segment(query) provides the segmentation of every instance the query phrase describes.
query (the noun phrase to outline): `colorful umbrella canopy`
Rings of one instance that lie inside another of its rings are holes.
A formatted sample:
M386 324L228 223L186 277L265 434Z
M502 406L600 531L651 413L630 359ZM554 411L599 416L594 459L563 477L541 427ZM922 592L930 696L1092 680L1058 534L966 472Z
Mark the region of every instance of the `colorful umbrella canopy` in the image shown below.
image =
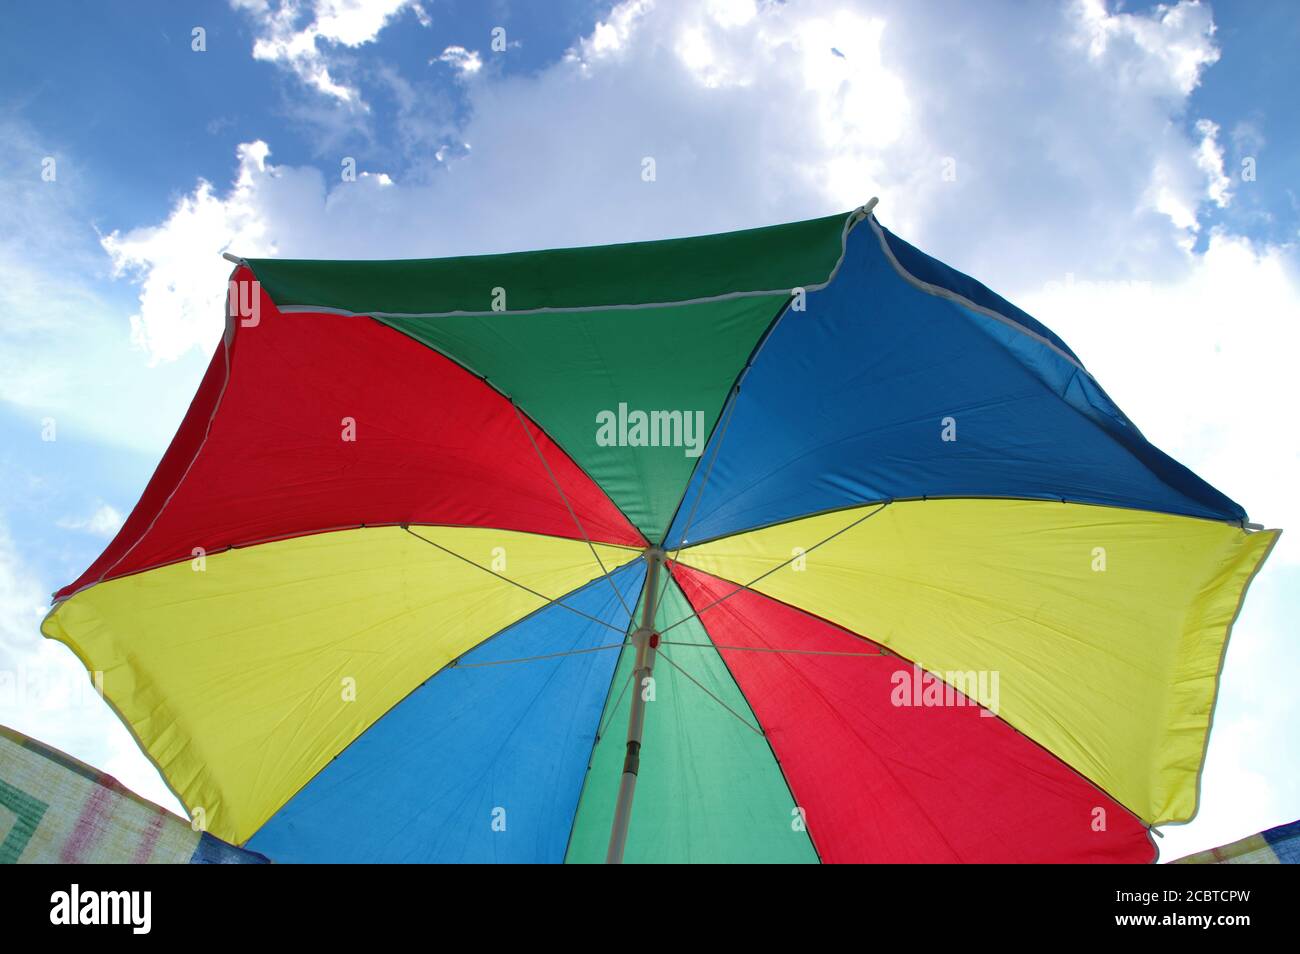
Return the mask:
M175 439L119 535L81 577L60 591L42 629L103 675L104 693L181 800L218 837L282 860L563 861L1152 861L1150 826L1192 817L1225 643L1247 587L1278 535L1248 524L1242 508L1146 441L1058 336L1005 300L890 234L865 207L843 215L729 234L623 245L423 261L239 261L231 278L228 329Z

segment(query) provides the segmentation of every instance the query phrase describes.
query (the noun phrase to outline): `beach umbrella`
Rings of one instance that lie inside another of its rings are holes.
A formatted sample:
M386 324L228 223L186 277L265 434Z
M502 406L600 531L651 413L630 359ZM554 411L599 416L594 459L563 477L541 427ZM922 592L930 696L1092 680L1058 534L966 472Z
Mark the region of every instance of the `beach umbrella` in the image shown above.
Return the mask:
M1019 308L882 228L870 205L846 214L727 234L620 245L416 261L232 260L225 334L177 434L120 533L83 575L58 592L42 631L73 649L199 826L277 861L1152 861L1151 827L1193 817L1225 643L1248 586L1278 535L1248 522L1244 509L1146 441L1062 340Z

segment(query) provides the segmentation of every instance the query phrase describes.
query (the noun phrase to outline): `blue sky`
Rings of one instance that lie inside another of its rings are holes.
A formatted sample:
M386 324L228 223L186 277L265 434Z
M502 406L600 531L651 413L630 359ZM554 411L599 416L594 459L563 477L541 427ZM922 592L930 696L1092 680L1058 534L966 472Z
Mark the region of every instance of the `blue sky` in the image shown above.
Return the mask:
M306 257L408 257L653 238L752 226L845 210L877 194L884 224L1005 294L1059 332L1149 437L1224 490L1266 526L1299 527L1295 359L1300 303L1300 131L1293 91L1300 86L1300 24L1291 3L1140 3L674 2L233 2L202 5L41 3L8 10L0 55L0 573L0 720L102 766L145 794L173 805L154 772L98 699L68 700L83 676L69 653L36 633L49 593L87 566L135 502L187 405L219 335L227 251ZM1169 858L1300 817L1296 623L1300 549L1287 535L1253 589L1228 653L1198 820L1166 832L1161 851ZM643 156L655 155L659 179L648 189L638 174ZM363 175L344 183L340 166L349 156ZM191 49L193 28L205 30L206 51ZM40 176L46 158L54 158L55 181Z

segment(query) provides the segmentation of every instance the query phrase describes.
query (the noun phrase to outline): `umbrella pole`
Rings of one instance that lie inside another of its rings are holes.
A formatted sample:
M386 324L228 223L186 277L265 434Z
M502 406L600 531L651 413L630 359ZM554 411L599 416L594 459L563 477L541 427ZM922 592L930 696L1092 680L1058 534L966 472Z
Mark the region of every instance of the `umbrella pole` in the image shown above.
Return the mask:
M665 557L664 549L650 546L645 552L647 568L643 592L641 622L632 639L636 652L633 680L635 687L632 695L627 737L627 748L622 777L616 804L606 862L613 864L622 863L629 825L633 797L639 770L639 758L645 715L645 681L652 676L659 639L654 629L657 607L658 579Z

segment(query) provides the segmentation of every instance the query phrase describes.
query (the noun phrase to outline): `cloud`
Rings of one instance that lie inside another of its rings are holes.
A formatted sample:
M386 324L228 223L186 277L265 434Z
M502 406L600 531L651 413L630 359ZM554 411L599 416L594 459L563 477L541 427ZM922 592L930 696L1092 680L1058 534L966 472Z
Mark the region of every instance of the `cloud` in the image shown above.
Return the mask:
M369 108L355 88L337 81L331 73L331 52L341 49L355 48L374 42L387 23L405 8L415 8L423 24L429 19L420 5L409 0L314 0L309 7L305 0L280 0L274 7L269 0L230 0L232 8L248 13L258 30L252 53L254 59L280 64L293 72L302 83L339 102L363 109ZM309 12L310 22L300 26Z
M5 523L0 519L0 723L63 750L99 768L110 771L132 789L179 813L180 806L103 699L95 692L87 673L70 650L40 636L39 625L48 607L48 591L22 557Z
M1256 719L1244 718L1215 725L1202 785L1202 805L1196 822L1185 826L1166 826L1158 843L1161 861L1171 861L1205 848L1224 845L1260 831L1259 818L1275 818L1280 824L1294 819L1279 817L1279 806L1267 770L1269 753L1260 752L1261 741L1273 735L1272 729Z
M437 57L438 61L448 64L454 68L460 76L467 77L478 73L482 66L482 60L478 51L470 51L462 46L449 46Z
M446 176L410 177L403 168L384 168L399 185L388 204L369 210L338 181L317 197L317 207L257 209L282 254L322 254L346 231L351 257L496 250L530 245L624 240L757 225L852 207L879 192L886 220L917 238L940 237L939 254L961 256L982 276L1009 288L1060 271L1061 260L1109 272L1180 269L1202 206L1225 196L1214 134L1194 134L1179 120L1201 71L1217 59L1208 8L1189 2L1145 16L1109 13L1095 4L1023 10L1013 30L966 6L940 12L901 3L769 5L735 2L649 4L637 0L617 6L560 61L530 78L482 76L467 92L469 109L457 132L461 147L443 149ZM392 74L377 77L412 116L421 109L409 82ZM242 203L243 163L234 195L223 196L212 186L188 199ZM281 191L296 189L310 169L278 167ZM641 181L641 159L655 157L657 181ZM971 220L999 235L1000 243L974 239ZM299 228L303 221L329 226L323 235ZM459 65L473 62L469 51L448 54ZM943 176L949 158L955 163L956 179Z
M121 527L124 519L122 514L115 508L108 504L101 504L90 516L81 518L69 517L62 518L56 523L60 528L83 532L106 538L112 537Z
M239 170L232 188L222 197L210 183L202 180L192 193L179 201L164 224L122 232L114 231L101 240L117 274L140 281L139 312L130 318L132 339L156 362L173 360L195 348L210 352L224 325L226 283L232 266L221 255L229 251L248 257L288 255L297 247L322 247L309 236L314 229L332 229L341 204L360 217L370 207L381 220L395 218L402 200L390 205L383 196L393 183L385 173L360 172L353 188L329 193L323 175L315 169L271 166L268 145L259 141L238 147ZM330 247L337 257L346 257L348 241L336 235ZM293 222L287 231L281 225Z
M156 362L174 360L193 347L210 349L224 326L225 284L232 267L220 256L233 247L250 256L268 249L265 240L267 207L256 204L255 176L274 177L266 165L269 148L260 142L239 146L239 174L227 196L219 197L211 184L202 180L191 195L181 198L164 225L136 229L124 234L114 231L101 240L116 273L140 279L140 312L130 317L132 341Z
M48 605L48 596L19 557L13 540L6 526L0 522L0 652L16 653L29 651L31 636L37 629ZM6 661L6 669L11 668Z
M1148 15L1110 12L1104 0L1079 0L1076 4L1076 40L1086 47L1092 60L1100 66L1109 69L1123 85L1175 98L1185 97L1195 89L1205 68L1218 60L1219 52L1212 42L1214 27L1211 8L1204 4L1184 2L1158 6Z
M96 433L100 440L155 450L169 438L179 418L159 409L159 390L192 392L203 366L201 357L161 367L155 375L139 375L145 354L131 351L123 316L133 300L129 286L115 285L97 233L84 212L92 203L87 193L89 160L67 151L19 119L0 117L0 138L8 147L0 152L0 340L0 401L12 406L29 423L32 440L36 442L46 419L54 419L60 440L71 430ZM45 159L53 160L53 178L44 178Z
M1218 141L1219 125L1207 119L1199 119L1195 127L1202 137L1197 154L1197 166L1205 174L1207 181L1207 191L1209 198L1221 207L1226 207L1231 200L1231 180L1226 176L1224 168L1224 151Z
M1284 421L1290 409L1300 406L1300 384L1292 370L1292 356L1300 345L1300 286L1287 252L1215 229L1204 254L1189 256L1188 269L1177 277L1143 284L1097 282L1068 274L1038 290L1017 293L1016 303L1043 319L1068 342L1110 394L1157 446L1167 449L1202 476L1245 505L1253 520L1272 526L1300 527L1300 507L1293 489L1300 466L1300 455ZM1273 561L1300 562L1300 544L1285 534L1275 551Z

